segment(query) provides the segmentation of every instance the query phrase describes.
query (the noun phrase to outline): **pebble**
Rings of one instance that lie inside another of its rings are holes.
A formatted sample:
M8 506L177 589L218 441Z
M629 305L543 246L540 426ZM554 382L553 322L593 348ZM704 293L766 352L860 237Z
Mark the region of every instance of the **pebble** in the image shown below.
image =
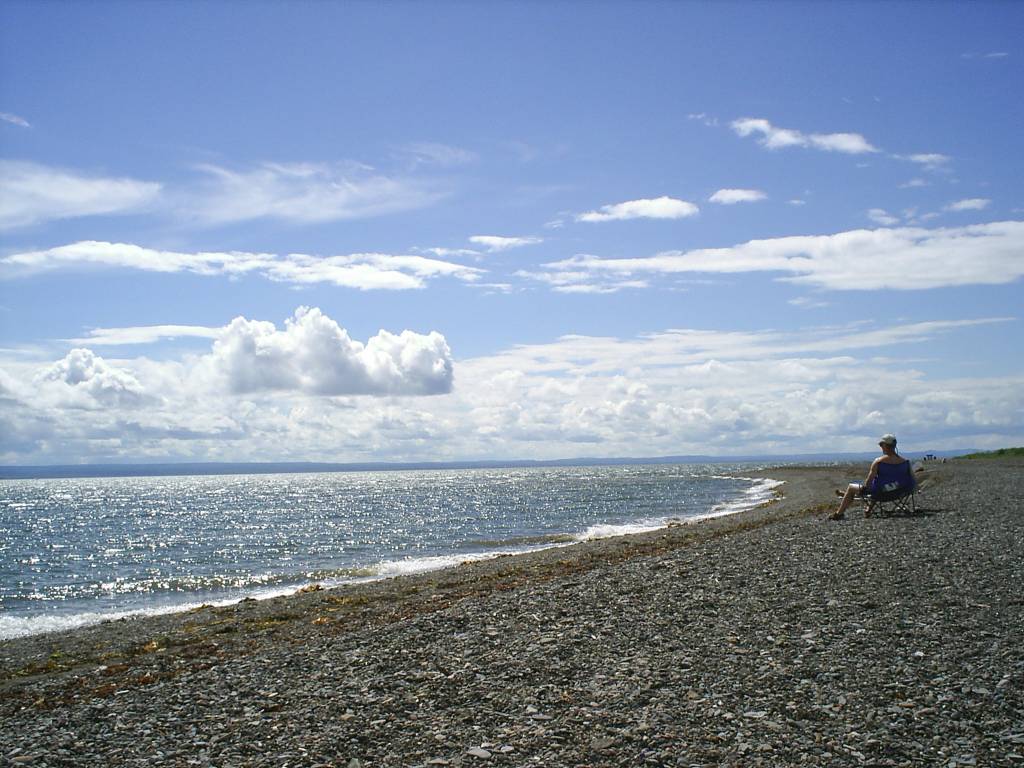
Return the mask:
M168 766L343 766L347 768L484 765L555 766L1024 765L1024 642L1024 523L1018 503L1024 496L1024 472L1000 464L947 462L918 502L924 513L911 518L849 516L841 526L804 514L625 557L623 540L567 548L524 563L508 582L494 582L500 564L461 568L395 584L417 584L414 598L352 604L350 595L390 594L386 583L353 593L323 589L271 601L205 610L195 630L172 618L110 623L74 633L0 642L4 692L0 699L0 764L57 766L144 765L155 759ZM12 677L13 672L56 651L97 659L56 674ZM828 490L861 471L843 467L778 471L795 484L802 470ZM692 527L678 526L670 536L687 536ZM156 642L160 653L140 652Z

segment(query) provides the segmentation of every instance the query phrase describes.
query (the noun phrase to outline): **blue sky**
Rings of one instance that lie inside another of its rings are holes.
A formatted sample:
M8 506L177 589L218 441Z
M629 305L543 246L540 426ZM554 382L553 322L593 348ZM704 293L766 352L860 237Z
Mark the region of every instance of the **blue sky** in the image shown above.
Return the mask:
M8 3L0 13L0 462L14 463L186 460L403 460L870 451L878 434L893 430L912 451L1024 443L1021 324L1024 218L1021 159L1024 7L1013 3Z

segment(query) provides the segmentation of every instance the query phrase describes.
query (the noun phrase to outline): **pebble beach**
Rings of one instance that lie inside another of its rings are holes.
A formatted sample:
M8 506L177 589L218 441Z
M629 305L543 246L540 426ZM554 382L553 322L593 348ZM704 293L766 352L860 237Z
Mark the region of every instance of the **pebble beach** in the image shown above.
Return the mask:
M755 510L633 536L607 539L365 584L143 618L0 642L0 765L65 766L522 766L996 766L1024 764L1024 461L929 462L915 516L866 518L855 508L839 523L824 520L837 501L832 492L864 474L861 465L767 469L761 475L785 481L778 499Z

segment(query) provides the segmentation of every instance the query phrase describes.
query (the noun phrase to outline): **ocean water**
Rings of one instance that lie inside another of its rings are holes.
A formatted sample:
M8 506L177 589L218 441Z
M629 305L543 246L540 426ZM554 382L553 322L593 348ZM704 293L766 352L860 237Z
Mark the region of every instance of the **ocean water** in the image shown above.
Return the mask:
M735 512L767 501L777 482L727 476L739 466L686 464L302 474L61 479L0 481L0 639L67 628L138 613L155 613L289 593L313 582L328 586L430 570L462 562L658 528L668 524Z

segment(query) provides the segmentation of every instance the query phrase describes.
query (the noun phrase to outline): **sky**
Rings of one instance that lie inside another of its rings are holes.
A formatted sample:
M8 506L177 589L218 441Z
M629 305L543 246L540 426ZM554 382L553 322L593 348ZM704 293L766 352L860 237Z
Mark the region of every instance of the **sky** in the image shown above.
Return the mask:
M1024 445L1024 151L1024 3L378 2L10 2L0 5L0 463L25 464L185 461L395 461L776 454L873 450L879 435L892 431L911 452Z

